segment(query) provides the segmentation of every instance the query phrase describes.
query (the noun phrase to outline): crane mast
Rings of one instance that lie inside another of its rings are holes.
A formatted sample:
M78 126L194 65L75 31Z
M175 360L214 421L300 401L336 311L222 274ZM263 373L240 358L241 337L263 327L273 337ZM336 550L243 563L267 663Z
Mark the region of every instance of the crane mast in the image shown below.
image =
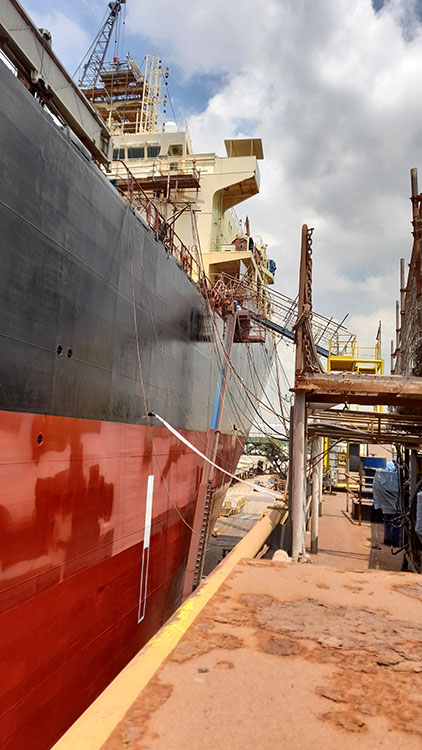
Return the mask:
M126 4L126 0L116 0L108 4L110 10L98 33L80 66L79 70L82 68L78 81L79 87L86 89L95 88L100 72L103 67L108 48L114 27L118 18L122 5Z
M162 96L162 90L167 87L168 69L163 70L160 56L145 55L143 72L128 53L124 61L114 56L111 62L106 63L105 60L113 31L118 20L119 14L126 0L117 0L108 3L109 10L91 46L80 65L75 75L80 71L78 82L81 91L94 106L113 136L131 133L157 132L159 119L167 104L167 95Z

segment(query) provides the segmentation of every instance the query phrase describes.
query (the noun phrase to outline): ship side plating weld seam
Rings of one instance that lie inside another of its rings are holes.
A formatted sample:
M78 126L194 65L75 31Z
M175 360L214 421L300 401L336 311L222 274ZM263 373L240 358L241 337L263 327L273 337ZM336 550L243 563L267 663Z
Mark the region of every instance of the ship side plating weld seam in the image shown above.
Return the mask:
M251 488L253 491L268 495L281 501L281 494L269 489L259 486L250 483L237 477L224 469L206 456L189 441L185 438L174 428L161 417L155 413L149 411L148 416L158 419L177 439L183 443L204 460L217 469L236 481Z
M253 558L259 551L281 519L282 510L273 509L256 523L246 535L198 588L180 607L161 629L117 676L103 692L55 744L51 750L73 750L80 748L84 750L99 750L114 730L134 702L150 681L164 661L177 645L186 632L231 573L240 560L244 558Z

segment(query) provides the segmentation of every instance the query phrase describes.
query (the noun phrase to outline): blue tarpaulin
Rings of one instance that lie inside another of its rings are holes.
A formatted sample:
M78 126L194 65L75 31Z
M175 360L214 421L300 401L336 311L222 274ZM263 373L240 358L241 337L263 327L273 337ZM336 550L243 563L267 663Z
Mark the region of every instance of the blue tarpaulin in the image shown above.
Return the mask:
M398 497L398 472L385 469L378 469L375 473L373 484L373 493L374 509L381 508L384 514L394 514L397 510L396 505Z

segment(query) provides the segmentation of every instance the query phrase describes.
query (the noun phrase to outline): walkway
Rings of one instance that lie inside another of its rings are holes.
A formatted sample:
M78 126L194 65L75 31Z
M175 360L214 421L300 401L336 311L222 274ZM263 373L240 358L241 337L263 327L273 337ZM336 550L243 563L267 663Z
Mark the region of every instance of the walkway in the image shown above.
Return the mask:
M317 556L312 555L311 559L319 565L361 570L372 569L400 571L403 557L403 552L392 556L390 547L383 544L384 536L384 523L372 523L363 521L361 526L351 518L351 514L346 512L346 492L323 495L323 513L319 525L319 552Z
M243 560L236 567L168 655L165 648L168 637L165 629L159 637L163 650L163 662L145 688L126 700L125 693L141 682L151 654L148 646L142 651L78 722L80 734L70 732L59 745L61 750L97 750L102 746L108 750L204 750L255 750L262 747L276 747L291 750L370 750L420 750L422 743L422 587L419 577L408 573L377 571L346 571L317 565L277 563L267 560ZM104 737L104 723L118 708L113 731Z

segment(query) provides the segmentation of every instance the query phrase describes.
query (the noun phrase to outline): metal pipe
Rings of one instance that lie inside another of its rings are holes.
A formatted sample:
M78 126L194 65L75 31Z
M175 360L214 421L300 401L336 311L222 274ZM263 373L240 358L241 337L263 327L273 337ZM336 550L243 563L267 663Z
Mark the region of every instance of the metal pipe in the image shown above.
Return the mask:
M400 301L401 315L404 315L405 297L405 259L401 257L400 262Z
M319 474L319 516L322 517L323 513L323 485L324 463L323 464L324 457L323 453L324 451L324 437L320 435L321 456L321 460Z
M290 458L290 462L293 464L292 477L292 559L296 562L305 551L305 505L306 501L305 480L305 462L306 444L305 440L306 426L306 397L304 393L296 392L295 397L293 415L294 415L293 426L293 454Z
M418 172L416 168L411 168L411 187L412 199L415 199L418 195ZM419 217L417 201L412 200L413 214L413 220L417 220Z
M316 437L312 442L311 454L312 470L312 495L311 518L311 541L310 550L312 554L318 554L318 536L319 514L320 492L320 477L322 462L322 454L323 450L321 437Z
M253 558L259 551L281 519L284 510L272 509L268 514L261 518L231 552L183 604L161 629L128 664L105 690L69 729L54 746L53 750L73 750L78 747L87 750L99 750L103 745L127 711L206 605L226 580L237 564L243 558Z
M288 489L287 496L289 515L289 523L291 526L292 510L292 487L293 465L293 436L294 414L294 409L292 405L290 408L290 415L289 445L289 468L288 483L287 485Z
M396 300L396 352L399 353L400 347L400 313L399 302L400 301Z

